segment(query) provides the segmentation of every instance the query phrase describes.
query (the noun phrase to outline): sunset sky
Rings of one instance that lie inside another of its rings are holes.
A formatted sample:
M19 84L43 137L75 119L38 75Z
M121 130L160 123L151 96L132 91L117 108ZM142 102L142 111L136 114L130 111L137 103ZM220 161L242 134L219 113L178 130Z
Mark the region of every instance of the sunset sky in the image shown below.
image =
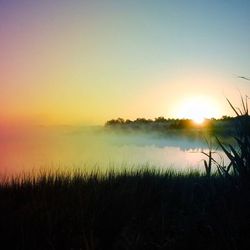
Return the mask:
M102 124L107 120L119 117L134 119L138 117L153 118L158 116L188 118L192 116L191 112L203 112L206 117L216 117L233 114L227 104L225 96L238 106L240 93L250 95L250 81L238 78L237 75L250 77L250 0L244 0L117 0L39 0L0 0L0 124L6 123L56 125Z

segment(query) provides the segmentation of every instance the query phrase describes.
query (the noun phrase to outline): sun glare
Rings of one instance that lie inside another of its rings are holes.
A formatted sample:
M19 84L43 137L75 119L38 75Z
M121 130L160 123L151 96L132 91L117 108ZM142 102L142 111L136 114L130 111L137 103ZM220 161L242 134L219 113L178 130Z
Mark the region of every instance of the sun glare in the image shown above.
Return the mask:
M197 124L202 125L205 119L207 118L218 117L218 105L216 105L214 101L210 99L202 97L195 97L188 99L183 102L179 109L178 116L180 118L186 118L191 119Z
M205 118L201 117L195 117L197 118L192 118L192 119L194 122L195 123L199 125L202 125L204 121Z

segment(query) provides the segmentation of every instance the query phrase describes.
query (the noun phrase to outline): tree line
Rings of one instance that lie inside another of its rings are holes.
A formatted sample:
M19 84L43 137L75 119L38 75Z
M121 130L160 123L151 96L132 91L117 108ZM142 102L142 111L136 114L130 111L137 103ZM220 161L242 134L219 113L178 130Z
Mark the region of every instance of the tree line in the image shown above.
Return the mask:
M196 128L200 126L200 125L197 124L191 119L166 118L162 116L161 116L153 119L139 118L138 118L134 120L119 118L110 120L105 123L106 128L107 127L118 128L148 128L146 127L155 128L162 128L175 129ZM229 116L223 116L219 119L212 118L210 119L205 119L201 126L203 127L212 127L219 124L220 123L226 121L228 122L233 121L234 118Z

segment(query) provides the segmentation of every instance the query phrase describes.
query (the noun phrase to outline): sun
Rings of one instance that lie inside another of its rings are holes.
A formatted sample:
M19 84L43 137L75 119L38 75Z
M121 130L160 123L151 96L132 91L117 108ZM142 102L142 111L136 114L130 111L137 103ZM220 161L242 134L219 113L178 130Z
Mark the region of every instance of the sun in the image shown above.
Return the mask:
M200 97L192 97L187 99L182 102L177 113L178 118L185 118L192 119L194 123L198 125L202 125L203 124L205 119L207 118L218 117L218 106L214 100L207 97L203 97L199 96Z
M193 122L199 125L202 125L205 119L205 118L201 116L202 117L198 117L198 115L196 118L192 118Z

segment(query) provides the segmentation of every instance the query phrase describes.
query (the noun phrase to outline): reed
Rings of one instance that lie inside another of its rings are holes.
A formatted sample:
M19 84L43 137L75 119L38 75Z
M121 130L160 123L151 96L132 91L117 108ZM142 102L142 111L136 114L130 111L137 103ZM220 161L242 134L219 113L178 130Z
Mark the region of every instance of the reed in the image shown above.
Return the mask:
M227 144L223 143L217 136L216 139L218 144L230 161L229 166L218 165L218 170L220 175L227 177L236 176L240 178L241 182L250 181L250 121L248 105L248 99L247 95L244 99L241 95L241 103L242 107L240 108L235 107L228 98L227 101L235 113L236 114L235 123L235 130L234 128L235 133L233 136L234 140L234 144Z
M147 167L146 169L134 170L129 169L119 172L110 171L105 174L94 172L87 174L82 172L49 174L43 173L35 178L31 175L18 177L10 182L1 183L0 188L0 238L3 249L135 249L233 249L243 249L244 244L249 245L249 237L243 238L249 231L247 225L247 218L250 218L250 208L249 193L244 190L239 191L232 187L231 183L217 175L211 175L210 178L198 172L192 172L184 174L167 171L160 171Z

